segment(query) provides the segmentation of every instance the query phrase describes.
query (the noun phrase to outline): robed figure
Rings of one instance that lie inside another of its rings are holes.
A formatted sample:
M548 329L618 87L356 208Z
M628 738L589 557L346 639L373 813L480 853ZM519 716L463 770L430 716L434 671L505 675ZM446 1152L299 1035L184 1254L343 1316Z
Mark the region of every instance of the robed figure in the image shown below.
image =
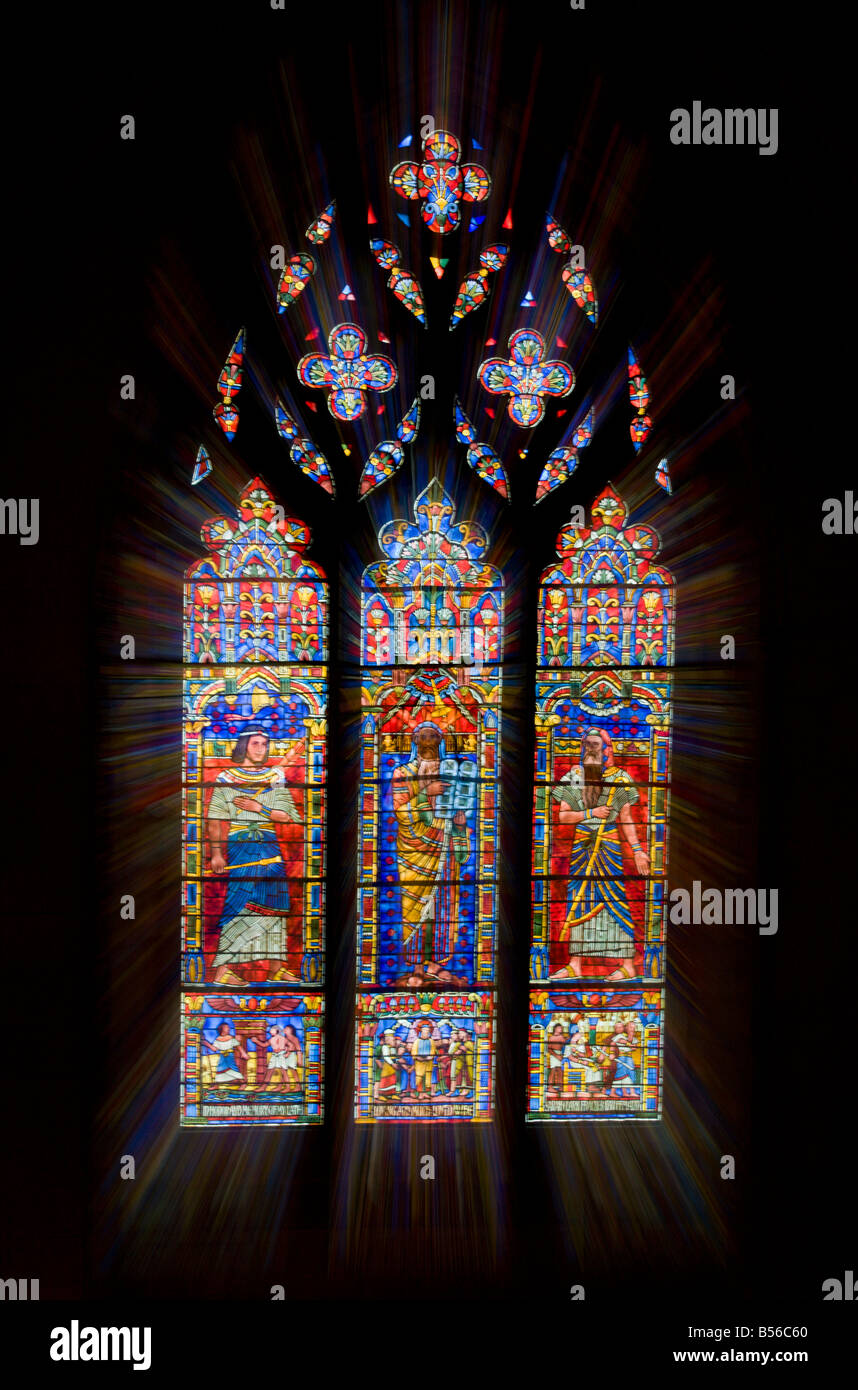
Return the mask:
M615 765L612 741L602 729L592 728L583 735L580 764L570 770L551 794L560 803L559 822L574 826L574 838L569 860L569 880L565 918L558 937L568 951L568 964L550 975L551 980L581 976L583 958L618 958L622 964L607 979L631 977L635 945L635 929L626 889L620 834L624 837L632 853L638 874L649 874L649 860L640 843L630 808L640 800L638 790L629 774Z
M460 873L472 850L466 813L476 804L476 765L446 756L443 734L436 725L426 722L414 728L410 761L393 771L392 800L396 824L396 859L401 895L401 944L396 967L417 980L449 981L451 971L458 969L470 978L473 969L467 935L460 911Z
M300 815L281 768L268 763L269 738L263 728L247 729L236 742L232 766L218 774L207 812L207 831L211 849L211 869L215 875L228 875L228 884L218 925L218 943L213 965L215 982L246 983L232 968L237 964L268 960L272 978L295 981L298 977L287 968L287 921L290 899L286 868L277 828L286 824L300 824Z

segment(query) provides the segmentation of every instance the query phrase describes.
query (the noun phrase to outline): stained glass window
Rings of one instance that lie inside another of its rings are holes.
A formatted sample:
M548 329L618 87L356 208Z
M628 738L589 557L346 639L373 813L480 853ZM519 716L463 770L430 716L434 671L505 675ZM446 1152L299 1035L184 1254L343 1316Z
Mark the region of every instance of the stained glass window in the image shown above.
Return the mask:
M310 1124L322 1120L325 822L328 588L322 569L304 555L311 537L303 523L285 515L261 480L255 477L240 494L237 518L218 517L205 523L201 535L209 554L188 569L185 585L183 791L182 1079L181 1124L189 1126Z
M413 522L394 519L381 528L378 541L385 558L365 569L362 585L360 846L359 850L356 1077L357 1121L484 1121L492 1118L494 1089L495 966L503 591L500 573L482 559L489 541L483 528L473 521L456 522L454 503L435 480L416 499Z
M668 815L675 584L669 572L654 563L660 540L650 527L627 525L627 507L610 484L593 502L591 527L566 525L557 539L558 561L541 574L538 621L528 1120L655 1119L660 1117Z

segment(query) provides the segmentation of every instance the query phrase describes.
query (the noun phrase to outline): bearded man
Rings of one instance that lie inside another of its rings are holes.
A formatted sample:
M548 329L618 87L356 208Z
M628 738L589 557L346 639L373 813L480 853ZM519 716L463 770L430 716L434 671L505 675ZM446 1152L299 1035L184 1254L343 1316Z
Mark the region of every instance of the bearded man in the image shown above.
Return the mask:
M621 833L632 851L636 870L641 875L649 874L649 858L640 844L630 808L639 801L639 793L629 773L615 766L612 742L604 731L591 727L582 740L580 764L567 773L551 794L560 803L559 821L576 828L569 863L570 880L567 896L567 912L558 940L568 944L568 964L549 976L550 981L582 976L584 958L618 958L623 964L605 978L618 979L633 977L634 925L626 892L620 837Z
M301 818L281 768L268 763L269 738L263 727L250 727L238 739L233 750L233 766L218 774L207 811L207 834L211 850L210 862L213 875L228 875L228 885L220 917L218 946L213 962L214 982L238 984L247 983L232 966L268 959L274 979L298 980L286 964L287 948L286 921L290 904L286 867L276 829L284 825L301 823Z
M414 730L411 760L395 770L392 780L392 801L396 823L396 856L401 893L401 953L394 965L395 972L405 967L409 977L435 979L439 984L454 963L467 970L462 954L464 932L460 932L459 889L460 866L467 860L471 849L465 811L443 812L439 803L447 788L447 782L440 774L441 760L445 757L442 733L434 724L423 723Z

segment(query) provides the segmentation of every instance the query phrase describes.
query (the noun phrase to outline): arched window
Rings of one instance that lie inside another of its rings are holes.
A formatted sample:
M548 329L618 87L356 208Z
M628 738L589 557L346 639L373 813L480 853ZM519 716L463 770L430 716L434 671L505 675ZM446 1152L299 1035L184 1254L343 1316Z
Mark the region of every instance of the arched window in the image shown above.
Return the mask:
M184 640L183 907L182 1095L181 1123L188 1126L315 1124L322 1119L323 979L328 592L324 573L304 555L311 537L303 523L285 515L261 480L255 477L240 494L237 520L219 516L201 528L208 556L191 567L186 575Z
M413 522L390 521L378 536L385 559L366 568L362 585L362 670L356 1113L357 1120L489 1120L494 1096L494 1003L497 883L499 733L503 599L501 574L482 560L488 536L476 522L455 523L454 503L435 480L416 499Z
M670 738L675 585L669 572L653 563L660 546L656 533L646 526L627 526L627 507L609 483L592 504L592 527L566 525L558 535L558 561L541 574L538 619L530 1033L529 1120L660 1117Z

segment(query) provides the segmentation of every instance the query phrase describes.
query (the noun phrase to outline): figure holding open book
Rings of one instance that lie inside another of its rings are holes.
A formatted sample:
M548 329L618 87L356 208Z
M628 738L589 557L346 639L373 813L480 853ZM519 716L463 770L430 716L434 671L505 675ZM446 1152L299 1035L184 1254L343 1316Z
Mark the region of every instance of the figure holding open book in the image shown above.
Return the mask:
M455 969L471 976L470 949L459 912L459 884L461 868L472 852L468 817L476 810L477 772L475 764L447 756L442 731L435 725L425 721L414 729L410 761L396 769L393 775L392 798L396 823L396 858L401 891L401 943L396 967L418 982L449 982Z

